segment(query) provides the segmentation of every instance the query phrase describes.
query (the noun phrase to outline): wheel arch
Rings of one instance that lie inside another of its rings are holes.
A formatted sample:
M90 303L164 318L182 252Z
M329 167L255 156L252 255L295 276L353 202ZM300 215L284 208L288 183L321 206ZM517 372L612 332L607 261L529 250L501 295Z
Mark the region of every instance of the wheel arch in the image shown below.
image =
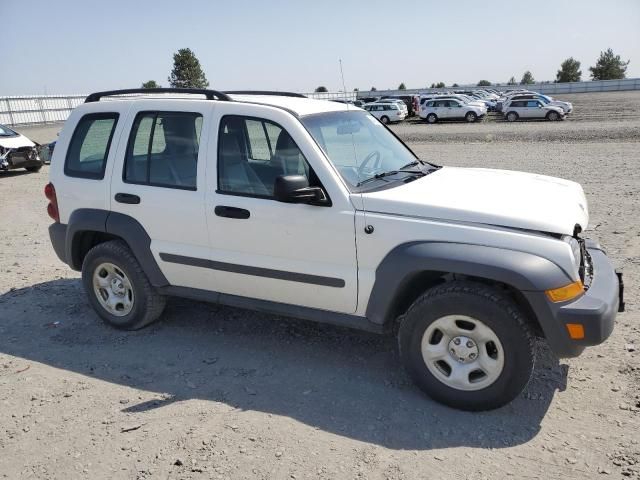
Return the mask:
M522 292L539 291L569 283L571 279L562 269L547 259L529 253L471 244L436 242L412 242L398 246L387 254L376 270L376 279L369 298L366 313L368 320L392 329L396 321L425 290L441 283L463 278L467 280L491 285L506 292L522 310L538 334L555 331L554 325L547 328L545 318L541 318Z
M122 240L133 253L153 286L158 287L168 285L168 281L160 269L151 251L151 239L141 224L136 220L128 215L96 209L78 209L71 214L67 227L65 246L66 250L65 255L68 264L75 270L81 270L83 261L88 251L96 245L113 240Z

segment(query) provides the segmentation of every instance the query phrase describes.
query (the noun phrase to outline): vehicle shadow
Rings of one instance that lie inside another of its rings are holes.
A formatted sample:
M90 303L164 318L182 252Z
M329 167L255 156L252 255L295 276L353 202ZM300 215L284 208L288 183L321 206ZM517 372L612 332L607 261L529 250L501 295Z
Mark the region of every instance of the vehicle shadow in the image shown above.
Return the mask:
M5 178L15 177L25 175L36 173L37 172L30 172L24 169L18 169L14 170L0 171L0 179Z
M104 325L88 305L79 279L60 279L10 291L0 296L0 352L113 383L162 394L164 399L123 407L123 411L144 413L171 403L193 398L223 402L238 409L258 411L290 417L320 430L393 449L419 450L463 446L499 448L521 444L535 437L556 391L565 389L567 369L544 348L539 348L536 371L526 391L510 405L491 412L472 413L456 411L433 402L416 388L401 370L394 337L380 336L232 308L178 299L170 299L163 321L137 332L122 332Z

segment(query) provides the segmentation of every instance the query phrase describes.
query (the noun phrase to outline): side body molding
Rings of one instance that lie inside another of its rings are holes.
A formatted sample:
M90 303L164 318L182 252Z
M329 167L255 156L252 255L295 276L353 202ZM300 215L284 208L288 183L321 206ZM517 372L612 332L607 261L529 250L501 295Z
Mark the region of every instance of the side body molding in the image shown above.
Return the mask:
M138 221L131 217L123 214L96 209L77 209L71 215L66 229L65 256L67 262L73 269L78 270L82 269L79 244L82 232L87 231L98 232L112 235L122 238L129 246L152 284L156 287L168 286L168 282L158 265L151 251L151 240L144 228Z
M376 270L376 279L370 295L366 313L367 318L373 323L380 324L393 320L395 302L398 295L417 276L425 272L440 272L474 276L505 283L521 291L540 291L565 285L571 282L569 275L553 262L544 258L524 252L471 244L436 242L410 242L396 247L387 254Z

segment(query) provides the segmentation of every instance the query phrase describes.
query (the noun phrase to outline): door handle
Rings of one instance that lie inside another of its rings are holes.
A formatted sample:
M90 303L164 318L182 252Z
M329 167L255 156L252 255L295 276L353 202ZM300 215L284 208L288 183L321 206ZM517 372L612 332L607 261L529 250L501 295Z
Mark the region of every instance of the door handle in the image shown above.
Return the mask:
M248 219L250 216L250 211L245 209L234 207L219 205L215 207L214 211L217 216L238 219Z
M114 197L116 202L128 204L140 204L141 198L137 195L125 193L116 193L115 197Z

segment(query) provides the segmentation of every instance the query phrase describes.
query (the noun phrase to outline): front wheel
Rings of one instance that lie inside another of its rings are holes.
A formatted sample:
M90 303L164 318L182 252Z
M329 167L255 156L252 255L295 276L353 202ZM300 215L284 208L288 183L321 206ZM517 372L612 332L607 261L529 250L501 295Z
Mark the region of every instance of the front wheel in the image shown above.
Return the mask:
M42 167L42 165L39 166L27 167L26 166L26 170L30 172L34 172L34 173L39 171Z
M402 361L412 378L421 389L436 401L455 408L472 411L489 410L507 404L519 395L530 379L535 361L533 335L524 317L512 300L499 290L477 283L456 281L443 284L429 290L416 300L406 313L400 326L398 336Z
M165 297L158 294L149 281L138 261L125 243L121 241L109 241L98 245L89 250L83 262L82 269L82 281L90 303L98 315L108 324L118 329L133 330L139 329L155 321L161 314L165 305Z
M547 113L547 120L552 121L556 121L559 119L560 115L556 112L552 112L554 111Z

